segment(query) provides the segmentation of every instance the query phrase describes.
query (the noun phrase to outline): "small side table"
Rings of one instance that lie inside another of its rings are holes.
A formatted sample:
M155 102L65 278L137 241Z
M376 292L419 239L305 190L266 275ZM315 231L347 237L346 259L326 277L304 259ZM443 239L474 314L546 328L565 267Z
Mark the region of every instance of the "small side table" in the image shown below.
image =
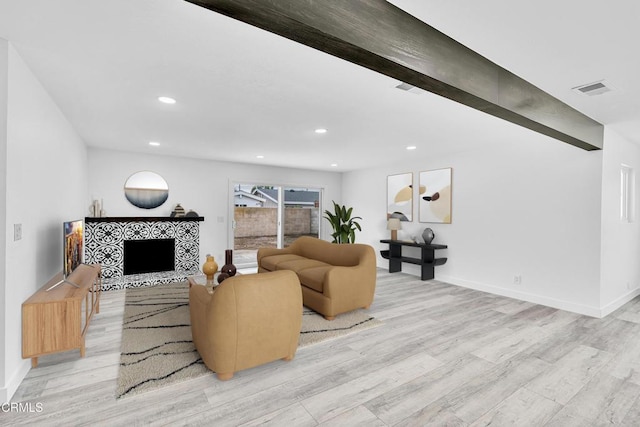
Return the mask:
M218 286L217 279L219 272L214 275L214 286L207 285L207 280L204 274L188 276L187 279L189 284L189 288L195 285L205 286L210 294L213 294L214 290Z
M220 272L216 272L214 276L214 286L207 285L206 275L200 274L189 276L187 278L189 284L189 288L194 285L205 286L210 294L214 292L216 287L220 285L217 280ZM241 275L241 273L237 272L236 275Z

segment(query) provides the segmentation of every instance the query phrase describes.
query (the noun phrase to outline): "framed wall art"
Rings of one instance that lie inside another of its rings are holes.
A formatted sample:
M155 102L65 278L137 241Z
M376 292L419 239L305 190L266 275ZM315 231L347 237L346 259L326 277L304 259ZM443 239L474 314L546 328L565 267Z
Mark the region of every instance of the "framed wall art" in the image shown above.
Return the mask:
M402 221L412 221L413 205L413 173L403 173L405 174L389 175L387 181L387 219L392 218L398 218Z
M419 221L433 223L451 223L452 177L452 168L440 169L420 172L419 179Z

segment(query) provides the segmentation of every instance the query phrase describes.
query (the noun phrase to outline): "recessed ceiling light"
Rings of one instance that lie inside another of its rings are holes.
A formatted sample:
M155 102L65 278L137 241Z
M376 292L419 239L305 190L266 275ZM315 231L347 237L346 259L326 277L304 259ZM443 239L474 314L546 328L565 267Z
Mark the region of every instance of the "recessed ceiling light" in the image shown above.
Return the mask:
M161 102L167 104L175 104L176 102L177 101L173 98L164 96L161 96L157 99Z
M418 147L414 146L407 146L406 149L409 150L414 150Z
M329 166L333 167L337 167L339 165L337 163L333 163Z
M315 129L315 133L320 134L322 134L327 133L327 129L323 128L317 128L319 129Z
M256 158L258 159L262 159L265 157L262 155L257 155Z
M149 144L151 146L160 146L160 143L155 141L150 141Z

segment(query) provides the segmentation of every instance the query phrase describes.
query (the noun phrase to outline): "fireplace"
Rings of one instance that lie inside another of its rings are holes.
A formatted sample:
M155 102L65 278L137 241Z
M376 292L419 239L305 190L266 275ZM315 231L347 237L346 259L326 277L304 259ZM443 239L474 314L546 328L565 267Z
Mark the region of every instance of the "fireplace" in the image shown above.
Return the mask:
M86 232L85 237L85 262L101 264L102 270L102 290L113 290L185 281L187 276L199 273L199 222L203 221L204 217L182 217L178 218L160 217L121 217L89 218L85 219ZM131 251L136 254L132 264L139 264L130 271L130 262Z
M147 239L143 240L124 240L124 247L123 271L124 275L150 273L175 270L175 239Z

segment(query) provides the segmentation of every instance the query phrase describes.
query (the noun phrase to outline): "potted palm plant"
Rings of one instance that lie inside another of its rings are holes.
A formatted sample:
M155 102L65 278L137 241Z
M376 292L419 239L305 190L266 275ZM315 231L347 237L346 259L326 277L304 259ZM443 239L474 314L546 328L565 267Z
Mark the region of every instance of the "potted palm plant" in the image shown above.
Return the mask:
M332 233L333 243L355 243L355 230L361 231L361 225L355 220L363 218L357 216L351 217L353 208L346 208L344 205L340 206L335 201L331 201L334 205L334 211L333 213L326 209L324 218L330 222L334 232Z

